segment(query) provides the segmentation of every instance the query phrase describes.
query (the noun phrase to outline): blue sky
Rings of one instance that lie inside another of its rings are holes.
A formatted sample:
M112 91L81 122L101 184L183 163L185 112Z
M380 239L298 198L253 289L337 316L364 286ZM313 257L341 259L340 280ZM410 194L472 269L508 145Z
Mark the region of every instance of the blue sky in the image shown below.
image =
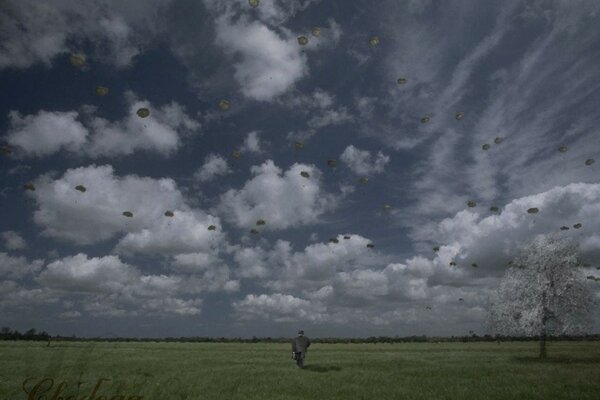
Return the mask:
M600 162L600 143L597 130L599 120L600 6L596 1L486 1L380 1L262 0L255 9L245 0L218 1L166 0L120 2L59 0L45 2L8 0L0 5L0 141L13 151L2 156L0 280L1 324L24 330L34 327L56 334L154 336L283 336L303 328L309 336L452 335L486 332L489 298L519 247L537 234L558 232L578 242L587 264L582 274L600 276ZM71 54L84 54L84 66L71 65ZM97 85L109 88L105 96L96 95ZM597 298L600 294L596 282L587 281ZM138 117L137 109L148 108L149 117ZM221 100L229 101L229 110L219 108ZM30 181L36 191L22 189Z

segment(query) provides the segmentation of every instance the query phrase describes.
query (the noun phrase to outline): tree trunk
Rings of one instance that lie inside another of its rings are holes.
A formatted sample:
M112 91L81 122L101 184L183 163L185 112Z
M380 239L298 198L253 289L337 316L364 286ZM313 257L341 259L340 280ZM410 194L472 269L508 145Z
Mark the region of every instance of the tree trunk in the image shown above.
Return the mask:
M539 356L540 359L545 359L547 354L546 351L546 336L545 332L543 332L540 339Z

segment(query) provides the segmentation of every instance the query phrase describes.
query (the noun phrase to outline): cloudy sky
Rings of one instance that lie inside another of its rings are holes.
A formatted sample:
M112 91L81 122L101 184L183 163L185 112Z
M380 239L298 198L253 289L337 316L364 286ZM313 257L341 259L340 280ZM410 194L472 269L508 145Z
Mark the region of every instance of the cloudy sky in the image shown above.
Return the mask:
M383 0L261 0L256 8L246 0L100 0L7 0L0 3L0 139L1 145L0 324L21 330L35 327L53 334L95 336L289 336L302 327L308 336L457 335L486 332L489 298L520 246L538 234L557 232L578 242L588 266L582 274L600 276L600 26L600 3L594 0L486 1ZM586 281L600 299L600 283ZM596 313L595 332L600 332L600 316Z

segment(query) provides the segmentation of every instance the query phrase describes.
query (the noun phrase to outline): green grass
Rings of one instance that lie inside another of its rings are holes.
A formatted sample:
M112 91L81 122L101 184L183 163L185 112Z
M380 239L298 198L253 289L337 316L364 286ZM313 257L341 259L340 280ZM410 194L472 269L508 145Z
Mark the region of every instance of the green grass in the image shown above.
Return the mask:
M54 379L54 387L45 393L46 397L30 397L39 400L51 400L57 385L63 381L67 383L62 398L77 394L77 381L82 380L78 397L87 396L99 378L108 378L95 396L101 400L127 398L138 394L146 400L209 399L345 399L579 399L600 399L600 342L553 342L548 345L548 359L542 362L536 359L537 348L536 342L488 343L329 344L314 343L307 354L305 370L299 370L291 358L291 347L287 344L190 343L80 342L53 343L46 348L46 342L0 341L0 400L28 399L27 395L21 387L26 377L34 378L26 386L28 390L45 377Z

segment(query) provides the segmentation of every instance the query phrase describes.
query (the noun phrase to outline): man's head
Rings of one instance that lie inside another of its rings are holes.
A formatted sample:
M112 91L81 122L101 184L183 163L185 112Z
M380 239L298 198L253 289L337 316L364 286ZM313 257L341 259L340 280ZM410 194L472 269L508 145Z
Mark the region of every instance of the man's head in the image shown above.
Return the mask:
M304 335L304 331L303 330L299 330L301 331L298 331L298 336L303 336Z

